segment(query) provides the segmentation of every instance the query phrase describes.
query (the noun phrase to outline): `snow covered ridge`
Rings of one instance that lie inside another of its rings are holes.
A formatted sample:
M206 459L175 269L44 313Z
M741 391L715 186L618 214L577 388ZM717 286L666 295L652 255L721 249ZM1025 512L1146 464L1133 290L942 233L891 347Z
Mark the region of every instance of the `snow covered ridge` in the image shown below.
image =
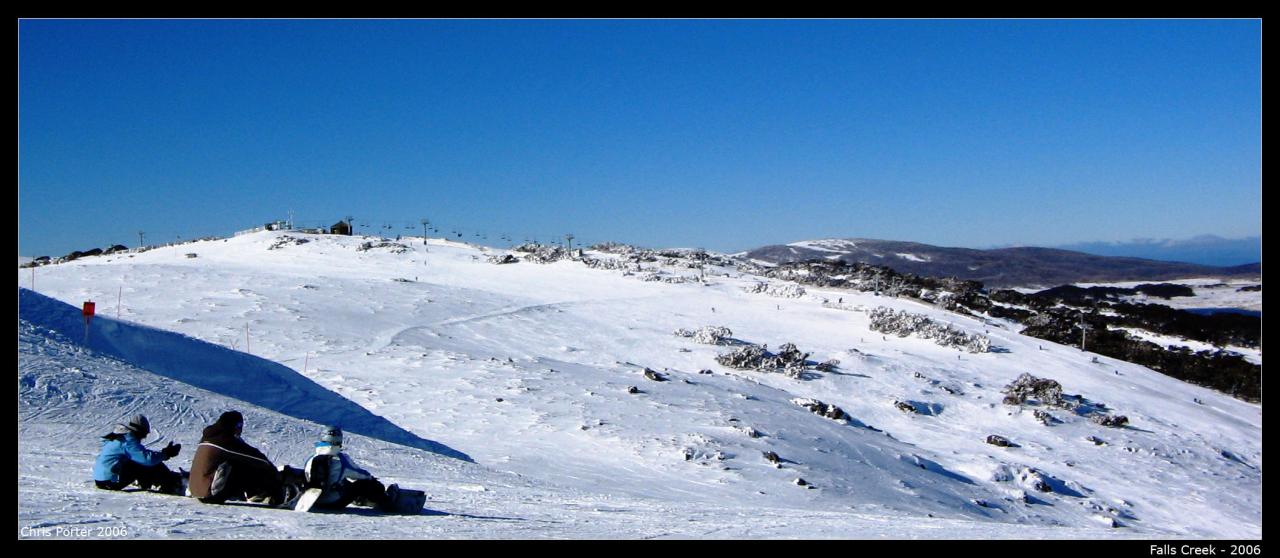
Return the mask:
M280 364L174 333L98 316L92 324L87 346L94 350L146 368L157 374L230 396L301 419L323 424L342 424L348 431L460 459L470 460L465 454L412 434L325 389L311 380ZM71 338L84 333L81 310L29 290L19 288L19 318Z
M1014 247L984 250L937 246L913 242L867 239L826 239L760 247L744 252L742 257L778 264L816 259L833 258L852 263L887 264L899 272L927 276L953 276L968 280L977 280L993 287L1008 288L1039 284L1050 286L1089 281L1165 281L1190 277L1207 277L1261 279L1260 264L1221 267L1174 261L1104 256L1054 248Z
M727 266L706 266L707 283L651 283L578 263L491 265L478 247L432 240L401 253L356 249L369 239L313 236L309 243L268 250L280 234L261 233L171 250L89 259L39 270L39 293L69 304L65 351L44 353L37 342L20 344L20 387L31 392L20 403L20 526L122 518L130 507L146 509L131 525L146 537L314 536L323 526L243 508L227 510L180 501L160 512L136 503L144 494L102 494L84 486L99 423L128 413L115 399L83 396L87 384L59 372L75 366L98 376L100 387L116 382L73 343L84 335L77 307L95 299L100 313L144 329L118 328L112 347L140 334L135 344L175 349L150 359L186 368L190 339L277 364L343 399L407 433L466 454L474 464L374 438L359 439L367 467L429 493L428 509L449 515L408 519L420 531L349 514L321 518L343 536L584 537L936 537L951 538L1260 537L1261 528L1261 408L1126 362L1021 335L989 317L961 315L917 300L807 284L806 296L785 301L742 291L765 278ZM671 332L708 324L725 328L740 340L789 341L806 362L840 360L836 369L801 377L739 370L715 360L743 344L700 344ZM1000 351L963 355L925 339L874 334L868 314L823 307L838 298L850 308L880 306L920 314L965 333L988 335ZM1030 405L1002 405L1003 388L1025 373L1057 381L1083 396L1102 398L1129 419L1124 427L1097 425L1084 416ZM250 418L272 457L309 446L316 424L285 412ZM205 417L189 418L184 402L147 398L148 414L188 417L179 431L196 432ZM194 397L197 389L138 367L136 384ZM252 390L234 382L216 391L222 402L206 413L241 404ZM188 342L147 343L151 331L171 330ZM120 352L113 362L132 366L142 353ZM661 259L643 264L647 271L676 272ZM292 525L313 525L299 535L280 534ZM585 250L584 257L603 259L617 255Z

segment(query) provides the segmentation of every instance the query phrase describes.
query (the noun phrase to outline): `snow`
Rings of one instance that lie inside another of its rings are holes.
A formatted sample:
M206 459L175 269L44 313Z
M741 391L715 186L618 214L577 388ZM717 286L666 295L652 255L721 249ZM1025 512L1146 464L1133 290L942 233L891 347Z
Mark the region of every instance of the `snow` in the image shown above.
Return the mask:
M1262 312L1262 291L1239 291L1243 287L1260 285L1262 280L1225 280L1209 278L1193 278L1180 280L1112 283L1080 283L1076 285L1085 288L1096 286L1130 288L1146 283L1167 283L1191 286L1196 296L1188 297L1173 297L1166 299L1142 294L1120 297L1127 302L1162 305L1177 309L1190 310L1206 308L1234 308Z
M915 262L928 262L932 260L927 256L920 256L915 254L907 253L896 253L895 255L899 258Z
M1133 288L1143 284L1159 284L1164 283L1186 285L1192 287L1195 296L1163 298L1141 294L1120 297L1120 300L1133 303L1156 304L1183 310L1210 309L1237 309L1262 312L1262 291L1240 291L1244 286L1261 286L1262 280L1225 280L1210 278L1190 278L1192 279L1156 281L1137 281L1110 283L1074 283L1080 288L1103 287ZM1045 290L1051 286L1034 286L1032 287L1016 287L1012 289L1023 294L1032 294Z
M925 340L874 334L864 312L825 308L817 295L787 301L742 291L762 279L724 269L708 270L709 283L664 284L570 262L486 264L489 249L434 239L401 253L356 250L364 238L310 235L306 244L266 249L291 231L276 231L41 267L36 293L20 292L19 397L19 527L39 539L39 529L62 525L126 526L130 538L1145 538L1257 538L1261 536L1261 407L1175 380L1145 368L1027 337L911 301L852 292L820 293L854 308L883 306L923 314L963 331L988 335L997 352L964 355ZM367 513L305 514L245 506L209 506L186 498L96 491L88 477L99 437L120 417L144 411L156 426L154 444L176 439L185 449L170 465L187 467L201 427L230 407L246 413L246 438L281 464L300 465L324 421L348 420L353 456L385 480L428 492L427 512L411 517ZM719 367L714 358L729 349L671 335L672 330L723 324L740 340L777 347L791 341L815 361L839 359L839 369L807 380ZM1028 410L1002 405L1000 389L1026 370L1061 382L1066 392L1083 395L1129 417L1131 427L1111 430L1064 411L1051 411L1062 423L1043 427ZM995 471L1033 468L1059 490L1030 495ZM834 422L791 402L806 398L841 407L851 418ZM98 302L88 346L84 346L80 302ZM1007 437L1019 447L999 448L984 443L990 433ZM912 401L929 414L904 414L893 402ZM645 366L670 378L666 383L644 379ZM781 469L761 457L769 450L782 457Z
M1260 349L1248 347L1233 346L1219 347L1209 343L1161 334L1137 328L1109 326L1109 329L1123 331L1130 335L1142 340L1151 342L1164 347L1186 347L1194 352L1223 350L1241 355L1249 362L1258 365L1262 365L1262 353Z
M843 254L855 249L857 245L854 241L839 239L822 239L820 240L815 240L795 242L787 245L797 247L806 248L811 250L827 252L834 252L838 254Z

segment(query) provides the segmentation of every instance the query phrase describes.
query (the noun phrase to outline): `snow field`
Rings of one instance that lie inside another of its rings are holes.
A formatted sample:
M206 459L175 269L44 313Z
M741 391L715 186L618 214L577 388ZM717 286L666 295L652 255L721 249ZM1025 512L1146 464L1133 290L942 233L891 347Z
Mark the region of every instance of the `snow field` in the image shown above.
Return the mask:
M360 238L314 237L307 244L265 249L286 233L263 233L143 253L93 258L37 269L39 291L72 304L94 298L103 316L113 316L116 289L125 286L120 317L235 349L249 352L292 368L318 384L413 433L474 458L445 483L430 473L406 474L413 487L433 482L429 508L444 494L463 493L462 504L495 511L449 509L451 523L465 514L502 516L485 499L502 498L475 468L511 471L552 510L534 512L534 497L516 516L561 519L561 527L462 518L496 525L459 531L470 537L790 537L1033 537L1116 536L1259 537L1261 521L1261 408L1132 365L1045 342L910 301L817 289L800 299L780 299L741 291L759 279L723 269L708 273L709 285L652 283L575 263L488 265L481 249L447 241L405 242L407 254L355 250ZM814 361L840 359L839 369L807 380L724 368L713 359L731 348L698 344L670 333L708 325L728 326L736 339L771 347L792 341ZM1049 410L1061 423L1044 427L1026 410L1001 404L1000 389L1024 371L1060 381L1065 389L1130 417L1130 429L1105 429L1067 411ZM866 309L882 306L923 314L959 329L989 335L996 352L972 355L915 338L885 337L869 330L866 312L821 307L822 297ZM589 502L624 500L637 528L608 520L619 515L567 504L569 492ZM852 420L837 423L791 402L806 397L842 407ZM1034 468L1055 492L1029 491L1013 477ZM398 470L409 457L383 457L385 451L367 454L371 470ZM1000 448L984 442L989 433L1009 437L1018 447ZM677 518L718 525L715 530L676 528ZM29 495L34 521L54 504ZM284 439L306 450L309 434L301 427ZM430 463L455 462L416 450L404 450ZM35 434L46 415L19 418ZM668 376L667 383L644 379L645 366ZM88 434L82 452L90 464L97 445ZM269 536L269 526L246 528L247 536ZM893 403L908 402L925 413L903 413ZM761 456L771 450L783 458L780 469ZM1107 528L1099 517L1117 520L1121 529ZM99 498L91 488L80 499ZM814 489L793 484L803 477Z

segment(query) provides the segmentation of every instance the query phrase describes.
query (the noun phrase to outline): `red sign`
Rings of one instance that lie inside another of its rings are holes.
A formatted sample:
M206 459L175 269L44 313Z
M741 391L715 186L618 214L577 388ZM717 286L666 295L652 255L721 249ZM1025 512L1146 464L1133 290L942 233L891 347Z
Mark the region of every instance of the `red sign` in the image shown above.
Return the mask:
M90 317L94 316L95 312L95 303L92 301L86 301L84 303L82 312L85 317Z

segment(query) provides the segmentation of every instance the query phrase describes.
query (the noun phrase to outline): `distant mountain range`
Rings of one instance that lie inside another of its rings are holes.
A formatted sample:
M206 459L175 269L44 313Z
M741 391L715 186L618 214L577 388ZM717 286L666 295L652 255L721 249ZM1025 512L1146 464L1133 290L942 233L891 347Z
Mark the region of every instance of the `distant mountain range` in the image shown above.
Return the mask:
M1214 266L1232 266L1259 262L1261 258L1262 244L1261 237L1250 237L1238 239L1227 239L1212 235L1202 235L1185 240L1153 239L1140 239L1127 242L1093 242L1056 246L1056 248L1104 256L1133 257L1157 260L1191 263Z
M1261 275L1261 263L1225 267L1128 257L1104 256L1056 248L1018 247L981 250L977 249L941 247L912 242L866 239L826 239L760 247L743 253L744 257L770 263L777 263L815 259L831 259L887 266L901 273L976 280L990 287L1046 287L1079 282L1155 281L1200 277L1255 278Z

